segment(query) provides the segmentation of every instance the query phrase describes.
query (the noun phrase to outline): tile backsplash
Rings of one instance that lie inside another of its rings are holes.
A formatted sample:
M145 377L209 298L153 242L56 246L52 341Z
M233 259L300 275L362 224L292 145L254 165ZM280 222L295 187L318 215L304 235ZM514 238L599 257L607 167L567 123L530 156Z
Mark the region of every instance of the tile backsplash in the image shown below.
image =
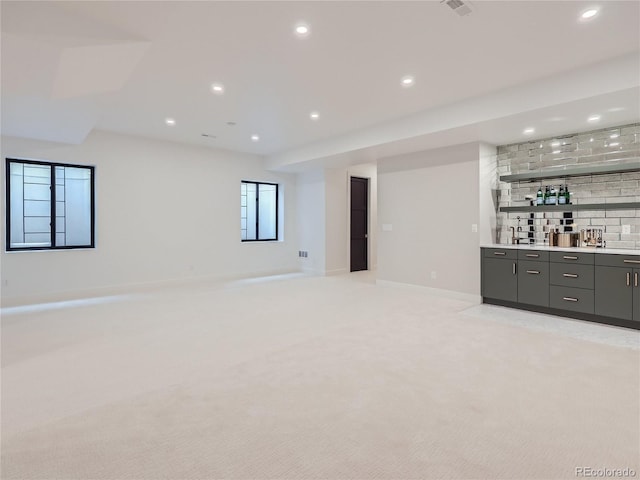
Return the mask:
M638 171L609 174L598 174L564 178L559 172L558 177L535 181L523 181L510 183L499 181L496 194L498 207L527 205L531 202L525 197L536 196L539 187L568 185L572 204L612 204L605 210L582 210L571 212L497 212L497 242L502 243L511 243L511 226L518 228L518 215L522 232L518 235L532 242L541 244L546 243L549 229L555 227L561 231L578 231L589 228L601 228L608 248L640 249L640 209L621 210L615 208L615 203L628 202L640 202L640 123L637 123L522 143L497 147L497 162L498 176L531 172L548 172L556 169L602 165L624 165L637 166Z

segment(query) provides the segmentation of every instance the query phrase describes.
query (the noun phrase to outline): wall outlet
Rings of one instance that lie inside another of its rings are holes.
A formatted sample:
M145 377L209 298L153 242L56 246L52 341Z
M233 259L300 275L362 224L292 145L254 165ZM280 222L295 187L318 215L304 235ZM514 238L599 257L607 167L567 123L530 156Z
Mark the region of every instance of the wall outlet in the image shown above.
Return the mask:
M622 225L622 234L627 235L627 234L631 234L631 225Z
M431 271L431 279L434 280L437 278L437 274L436 271Z
M477 233L478 231L478 226L477 224L473 224L472 223L471 228L472 233Z

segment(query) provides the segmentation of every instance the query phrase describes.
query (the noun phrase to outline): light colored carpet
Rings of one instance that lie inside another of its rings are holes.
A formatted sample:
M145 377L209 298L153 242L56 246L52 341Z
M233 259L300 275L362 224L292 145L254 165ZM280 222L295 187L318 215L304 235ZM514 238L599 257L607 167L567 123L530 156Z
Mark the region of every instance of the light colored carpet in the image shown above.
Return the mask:
M2 479L264 479L410 479L575 479L577 467L634 469L640 475L640 354L636 347L637 331L617 330L633 339L625 345L591 341L546 327L543 331L482 316L471 303L426 293L419 289L377 285L367 273L334 277L283 277L270 281L194 285L116 298L93 305L85 303L44 310L6 310L2 320ZM594 335L608 338L611 327L597 325Z

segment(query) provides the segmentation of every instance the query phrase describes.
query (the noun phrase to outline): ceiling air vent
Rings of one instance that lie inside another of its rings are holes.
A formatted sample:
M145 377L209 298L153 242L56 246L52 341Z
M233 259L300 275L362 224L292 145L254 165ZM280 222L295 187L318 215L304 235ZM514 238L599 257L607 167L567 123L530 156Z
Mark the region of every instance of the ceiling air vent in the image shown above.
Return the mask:
M461 0L441 0L441 3L443 3L450 7L454 11L460 16L465 16L471 13L472 11L468 3L466 3Z

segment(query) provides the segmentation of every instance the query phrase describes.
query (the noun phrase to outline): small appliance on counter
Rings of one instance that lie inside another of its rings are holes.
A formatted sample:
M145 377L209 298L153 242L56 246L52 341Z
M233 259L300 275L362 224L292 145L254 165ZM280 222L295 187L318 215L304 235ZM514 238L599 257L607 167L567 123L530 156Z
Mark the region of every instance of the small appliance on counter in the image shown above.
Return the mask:
M568 247L576 247L580 245L580 235L577 233L561 233L556 230L558 229L552 229L549 233L549 246Z
M603 229L593 229L581 229L580 234L579 245L583 247L590 247L601 248L605 246L605 242L603 242Z

